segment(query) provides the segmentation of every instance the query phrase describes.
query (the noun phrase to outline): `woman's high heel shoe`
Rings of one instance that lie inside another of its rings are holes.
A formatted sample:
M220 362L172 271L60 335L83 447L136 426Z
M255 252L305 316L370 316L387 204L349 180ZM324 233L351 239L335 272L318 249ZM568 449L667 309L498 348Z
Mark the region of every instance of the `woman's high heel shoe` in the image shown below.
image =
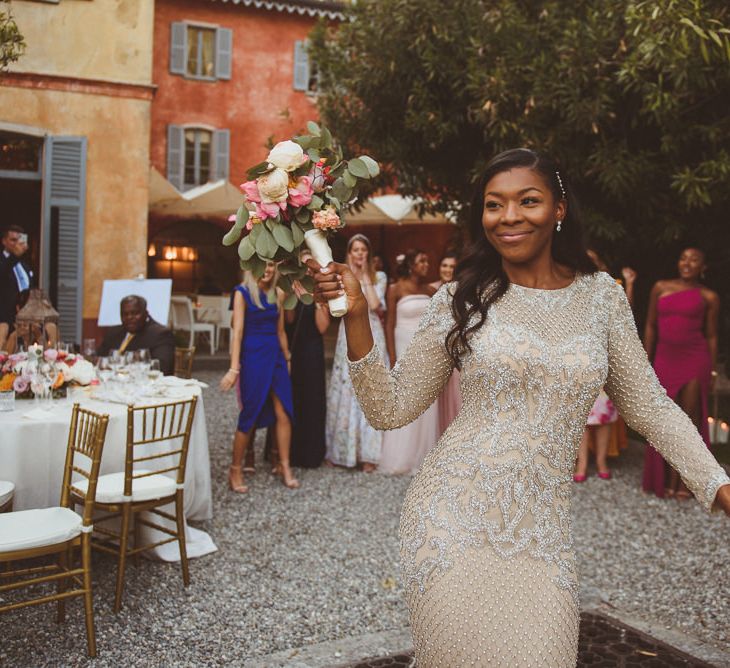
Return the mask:
M604 472L598 471L597 474L598 477L603 480L609 480L613 477L611 471L609 471Z
M244 483L240 465L231 465L229 469L228 482L230 489L235 492L241 494L248 492L248 487ZM239 478L241 482L237 483L234 482L233 477L237 473Z
M573 477L573 481L577 483L582 483L586 481L587 477L587 475L583 474L575 474Z
M279 464L280 470L280 474L282 477L283 482L286 487L290 489L296 489L300 487L300 483L293 475L289 466L281 463Z

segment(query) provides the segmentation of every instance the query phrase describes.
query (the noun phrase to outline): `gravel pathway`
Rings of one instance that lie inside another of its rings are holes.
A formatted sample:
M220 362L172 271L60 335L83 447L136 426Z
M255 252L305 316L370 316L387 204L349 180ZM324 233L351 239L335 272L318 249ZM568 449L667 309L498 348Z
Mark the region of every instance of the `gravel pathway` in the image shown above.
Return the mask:
M303 488L287 491L260 462L248 496L235 495L224 486L236 409L234 396L219 394L215 387L219 373L201 372L198 377L212 384L204 394L213 468L214 520L196 525L212 534L220 552L191 562L191 586L185 591L178 566L145 561L128 569L124 608L118 616L111 613L115 568L111 558L95 556L94 574L98 659L86 659L82 607L79 602L69 603L66 625L56 626L52 608L40 606L0 616L0 666L213 666L241 664L245 658L334 639L407 626L407 615L397 577L397 533L399 508L409 480L322 468L298 473ZM730 525L724 517L705 515L696 503L665 502L642 495L639 490L641 452L634 447L617 462L614 481L605 482L593 477L575 489L575 532L582 583L594 599L596 590L604 603L642 618L654 619L729 650L730 614L728 555ZM260 458L263 440L259 436L256 455Z

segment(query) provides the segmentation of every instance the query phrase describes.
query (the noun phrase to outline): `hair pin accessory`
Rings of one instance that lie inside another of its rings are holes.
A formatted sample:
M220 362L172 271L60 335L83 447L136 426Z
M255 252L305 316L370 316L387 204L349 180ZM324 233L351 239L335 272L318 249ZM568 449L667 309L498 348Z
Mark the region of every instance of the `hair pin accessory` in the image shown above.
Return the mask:
M567 199L566 193L563 184L559 171L556 170L555 173L559 186L561 193L563 199Z

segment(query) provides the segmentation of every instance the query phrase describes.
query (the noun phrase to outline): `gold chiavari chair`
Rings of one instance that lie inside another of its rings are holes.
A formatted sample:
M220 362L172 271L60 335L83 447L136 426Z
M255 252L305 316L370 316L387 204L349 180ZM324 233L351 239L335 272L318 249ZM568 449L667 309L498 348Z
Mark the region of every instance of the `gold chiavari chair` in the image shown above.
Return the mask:
M189 379L192 375L192 367L196 349L195 346L188 348L175 347L175 354L174 375L181 378Z
M0 606L0 613L32 605L57 602L57 622L65 621L65 602L67 598L83 596L84 600L88 653L93 658L96 654L91 575L91 544L92 520L99 469L109 418L81 408L75 403L72 414L61 494L60 507L20 511L0 515L0 564L51 556L52 563L0 571L0 594L36 585L56 582L57 592L17 601L3 597ZM71 489L73 473L81 475L86 487L83 517L74 512ZM81 562L80 567L74 567L74 550L80 546ZM68 590L69 581L77 586Z
M117 613L121 608L126 562L129 556L137 557L143 551L177 540L179 546L184 586L190 583L185 538L183 492L190 435L197 402L197 396L187 400L157 405L128 407L127 420L127 439L124 471L100 476L97 487L96 509L105 513L95 518L95 535L91 547L118 557L118 567L114 608ZM140 526L158 530L169 537L154 543L142 544ZM145 510L174 524L174 529L141 516ZM107 526L107 520L122 520L119 531ZM82 485L71 489L77 494L79 503L85 491ZM165 512L161 507L174 502L175 515ZM134 539L130 546L130 535L133 531ZM175 473L175 478L170 477L167 473ZM139 463L145 468L136 468Z

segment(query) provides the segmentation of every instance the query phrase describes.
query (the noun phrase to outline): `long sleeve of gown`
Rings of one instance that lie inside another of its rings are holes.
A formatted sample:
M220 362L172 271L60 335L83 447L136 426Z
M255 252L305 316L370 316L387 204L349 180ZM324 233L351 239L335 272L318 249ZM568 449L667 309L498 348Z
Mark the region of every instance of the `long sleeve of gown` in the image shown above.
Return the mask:
M713 457L691 420L669 396L659 382L639 339L631 310L623 290L620 286L615 285L608 340L609 368L606 390L626 423L650 442L680 475L684 482L704 507L710 510L719 487L730 482L724 470Z
M445 345L446 336L453 323L449 301L448 286L444 285L433 297L408 348L392 370L386 369L376 345L363 359L349 363L353 386L360 405L369 423L376 429L386 430L399 428L414 420L429 407L438 396L452 372L453 364Z

